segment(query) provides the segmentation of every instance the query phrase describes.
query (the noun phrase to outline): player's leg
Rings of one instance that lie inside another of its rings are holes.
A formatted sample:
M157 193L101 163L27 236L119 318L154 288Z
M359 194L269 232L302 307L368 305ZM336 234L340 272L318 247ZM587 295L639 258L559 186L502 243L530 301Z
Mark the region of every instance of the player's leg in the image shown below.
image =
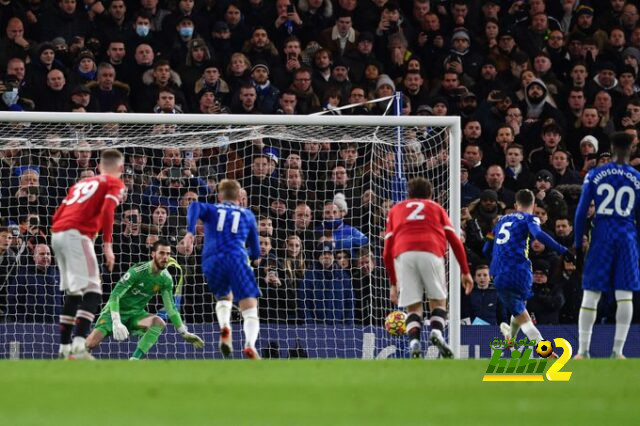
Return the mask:
M166 322L156 315L150 315L145 313L147 316L141 319L132 321L138 329L145 330L131 358L138 360L143 358L155 344L166 327Z
M102 292L99 267L92 241L87 237L74 230L65 232L67 238L65 242L67 249L65 253L69 274L69 288L72 293L82 293L82 300L77 309L75 317L75 328L72 343L72 354L77 358L91 357L85 346L86 338L89 334L92 323L102 303Z
M420 252L416 264L425 287L431 313L430 320L431 330L429 336L430 342L436 346L443 358L453 358L453 352L444 337L444 333L447 317L447 293L445 277L445 270L444 259L428 252Z
M239 300L238 305L243 318L243 330L245 339L245 343L243 353L248 359L260 359L256 347L256 343L260 329L260 324L258 312L258 298L261 294L256 282L253 270L249 264L245 262L239 262L239 264L231 264L236 272L235 276L230 285L232 289L234 297ZM232 276L230 270L228 276Z
M82 293L72 293L69 288L69 273L65 253L65 237L63 233L57 233L52 236L52 245L55 255L55 259L60 275L60 290L64 293L63 306L59 320L60 334L59 358L67 358L71 353L72 336L75 320L76 310L82 299Z
M95 328L89 335L86 339L85 346L90 352L92 350L99 345L106 336L106 334L101 329Z
M217 317L220 329L220 335L219 348L222 354L226 358L231 357L233 349L231 323L230 323L232 308L233 294L229 293L228 295L218 298L215 307L216 317Z
M233 352L231 322L230 323L233 304L233 294L229 285L229 278L226 273L224 265L220 262L212 262L210 266L204 272L208 287L214 295L216 299L215 311L220 329L220 339L218 345L220 351L225 358L231 357Z
M597 316L597 308L602 292L585 289L583 293L583 297L579 315L579 319L578 323L579 327L579 347L578 352L574 358L579 359L588 358L592 334L592 330Z
M424 314L423 301L406 306L407 312L408 312L406 322L406 333L409 339L409 351L412 358L422 358L422 350L420 340L422 330Z
M240 300L238 305L243 318L243 330L245 337L245 343L243 353L247 358L256 360L260 358L256 349L256 342L259 334L260 326L258 311L258 302L256 297L247 297Z
M406 333L409 339L409 353L412 358L422 358L422 352L420 339L423 323L423 301L425 292L425 288L418 269L416 265L420 260L416 258L416 252L406 252L399 255L394 261L397 279L398 303L399 307L406 308L408 313L406 321Z
M522 305L523 311L519 314L515 316L515 320L520 326L520 327L529 340L534 340L537 342L544 340L540 332L537 328L533 323L530 316L523 303Z
M584 262L583 279L583 297L580 310L578 323L579 327L579 350L573 359L581 359L589 357L589 353L593 326L596 320L598 303L603 291L608 291L611 287L611 279L613 275L613 271L614 260L619 253L616 254L614 247L609 244L611 236L594 229L591 243Z
M616 318L616 325L613 348L612 353L612 357L620 359L624 359L623 351L633 314L633 293L630 291L620 290L616 290L615 295L617 303Z
M622 238L621 245L618 251L619 256L616 256L616 260L614 276L614 281L615 295L617 304L616 315L616 324L613 348L612 353L612 357L619 359L624 359L623 351L633 314L633 291L638 291L640 288L640 273L638 269L639 260L637 243L631 234L625 234Z

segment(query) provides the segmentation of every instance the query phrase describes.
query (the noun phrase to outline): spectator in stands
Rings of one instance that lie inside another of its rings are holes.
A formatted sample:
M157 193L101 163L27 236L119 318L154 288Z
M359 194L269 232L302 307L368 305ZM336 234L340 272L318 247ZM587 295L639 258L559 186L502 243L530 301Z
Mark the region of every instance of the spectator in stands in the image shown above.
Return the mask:
M62 296L59 291L59 276L57 268L52 264L51 251L47 244L37 244L34 249L29 264L18 267L14 277L5 277L11 280L8 289L8 305L7 320L23 323L55 323L60 313L62 302Z
M42 38L45 40L51 40L57 37L63 37L69 44L74 37L87 38L90 33L90 23L87 14L83 8L77 8L77 2L74 0L60 0L56 3L58 7L53 9L52 13L47 15L47 19L43 19L42 26Z
M9 307L7 298L8 292L8 287L13 279L17 271L16 269L18 266L16 258L10 249L14 239L14 235L12 234L11 230L6 227L0 227L0 320L7 321L7 314ZM16 227L16 234L20 233L19 232Z
M467 161L463 159L461 165L460 183L461 187L461 198L462 206L465 207L471 202L479 197L481 191L474 184L469 181L469 165Z
M549 263L543 260L538 260L533 262L533 296L527 303L527 308L531 313L537 324L559 324L560 320L560 312L565 302L565 299L563 294L561 285L551 278L550 267Z
M163 168L157 176L152 180L145 190L142 198L145 205L152 206L164 206L168 208L173 215L176 212L180 203L180 200L186 191L192 190L205 199L209 194L210 189L206 181L193 175L189 169L182 169L180 164L167 168Z
M480 146L476 144L468 144L464 149L463 154L463 158L467 163L469 167L469 180L476 186L480 188L485 186L485 178L486 170L482 163L483 156L483 152Z
M115 68L109 63L101 63L97 69L97 82L91 83L87 86L91 92L91 98L95 101L97 108L97 112L114 112L116 105L124 102L128 102L129 90L129 86L121 82L116 80L116 75Z
M542 134L543 146L531 150L528 158L529 164L532 170L549 169L551 168L551 157L560 147L562 139L562 131L558 125L554 122L550 122L542 128Z
M534 185L534 191L538 200L543 201L550 190L551 190L555 183L554 177L552 173L545 169L541 169L536 175Z
M520 189L528 188L531 184L532 176L527 165L524 161L524 149L522 145L518 144L512 144L506 148L505 187L516 193Z
M571 221L568 217L559 217L555 219L554 226L554 232L556 241L568 248L570 248L573 244L573 229Z
M334 26L326 29L321 32L318 40L320 44L331 52L334 58L342 57L356 50L356 41L359 33L353 28L352 13L342 10L335 15L336 21Z
M494 142L483 149L483 159L487 165L498 165L503 166L506 161L506 149L515 141L515 136L512 128L506 124L502 124L498 128L496 133Z
M347 273L334 263L334 248L330 242L320 243L316 251L317 261L310 270L306 272L302 284L297 290L298 297L304 310L303 318L328 325L344 323L352 323L354 319L354 312L353 308L354 296L352 283Z
M14 16L7 20L5 30L6 38L0 41L0 68L5 69L9 60L13 58L18 58L22 60L26 60L28 55L29 50L32 46L32 42L31 42L25 38L25 29L22 20L18 17Z
M118 269L115 273L124 273L133 264L146 260L148 257L146 253L145 243L146 237L142 231L142 215L139 208L136 206L123 211L120 227L120 232L114 233L114 248L120 257L117 263Z
M312 74L310 70L306 68L300 68L295 71L293 82L289 88L290 91L296 95L298 112L304 115L319 111L320 109L320 100L314 92L311 83Z
M259 111L264 114L272 114L276 111L280 95L280 91L276 87L272 85L269 76L270 71L268 65L264 63L256 63L251 70L251 77L256 89L257 95L256 105Z
M67 111L69 104L69 94L67 89L66 80L63 72L57 69L52 69L47 75L46 88L36 99L36 109L39 111L49 111L62 112Z
M464 145L473 144L479 145L483 143L482 134L482 126L478 120L474 118L469 118L462 128L462 141Z
M156 103L153 108L153 112L155 113L174 114L183 112L180 106L176 105L176 94L172 89L168 88L162 88L158 90L157 95Z
M474 320L478 320L491 325L497 325L507 317L503 307L498 300L496 290L491 281L488 264L481 264L476 266L474 277L475 287L470 296L471 311L471 315Z
M183 112L188 112L188 107L186 99L181 89L182 81L180 77L171 67L167 60L162 59L153 64L153 69L145 72L142 79L144 86L140 88L140 93L133 97L134 103L134 109L138 112L152 112L158 98L158 92L162 89L169 89L173 92L175 99L175 105L179 107Z
M494 190L488 189L483 191L478 199L469 204L469 212L474 219L476 219L481 228L483 234L486 234L492 231L494 223L503 212L506 205L498 200L498 195Z
M504 186L505 176L503 168L498 165L492 165L487 168L485 177L486 187L494 191L498 195L498 199L508 208L514 205L515 199L515 193Z
M269 191L274 188L277 188L277 182L269 173L269 156L262 154L256 154L251 159L251 174L242 180L242 187L248 191L250 205L258 207L267 210L269 205Z
M305 203L300 203L295 208L293 216L292 224L289 228L294 234L300 238L304 246L305 252L309 253L313 251L315 239L315 233L313 221L314 218L313 211L310 206Z
M331 235L337 250L346 249L356 253L359 248L368 243L368 237L363 234L357 229L349 225L344 223L343 216L335 202L331 201L324 205L323 214L323 222L317 229L318 234Z
M239 89L238 97L238 101L236 106L232 108L232 113L241 114L259 114L260 110L258 109L257 96L257 92L256 87L249 83L247 83L242 85Z
M288 288L283 277L281 278L283 268L276 256L275 250L273 250L271 237L264 235L260 235L260 248L261 262L260 267L256 270L258 279L258 283L262 293L262 298L264 302L260 307L261 311L261 318L266 318L271 321L276 322L286 322L288 318L287 314L291 314L292 309L289 305L293 304L293 309L295 312L295 288Z
M556 185L569 184L582 184L582 178L578 172L569 168L570 164L570 154L566 151L558 150L552 154L551 163L554 173L554 180Z

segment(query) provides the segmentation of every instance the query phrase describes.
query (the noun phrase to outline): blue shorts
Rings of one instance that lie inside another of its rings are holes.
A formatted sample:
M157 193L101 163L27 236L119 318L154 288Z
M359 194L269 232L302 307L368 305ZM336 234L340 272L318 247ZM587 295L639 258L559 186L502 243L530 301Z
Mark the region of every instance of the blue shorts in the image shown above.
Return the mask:
M640 291L639 256L635 230L631 230L623 228L601 226L593 230L591 243L585 259L583 278L583 289L602 292L617 290Z
M527 269L515 270L494 276L494 284L496 288L499 299L510 315L516 316L522 314L526 309L526 302L532 295L532 272Z
M217 299L219 299L233 293L234 302L247 298L258 298L261 294L257 285L253 270L245 256L226 255L228 256L203 259L203 271L208 287Z

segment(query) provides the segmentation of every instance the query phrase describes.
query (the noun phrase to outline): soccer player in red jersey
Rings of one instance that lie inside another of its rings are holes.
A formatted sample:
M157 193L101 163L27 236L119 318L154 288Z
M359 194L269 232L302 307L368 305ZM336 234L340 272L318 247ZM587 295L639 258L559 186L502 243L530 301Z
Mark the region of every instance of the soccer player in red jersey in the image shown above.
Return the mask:
M385 235L384 262L391 280L390 298L393 303L408 309L407 324L407 333L410 339L410 353L413 358L421 357L420 335L423 322L423 296L427 296L431 313L430 321L431 325L430 341L437 346L442 357L451 358L453 353L443 336L447 313L446 309L447 295L444 257L448 241L462 270L461 283L468 295L474 286L463 245L456 233L446 212L439 204L431 200L432 192L432 185L427 179L419 177L410 180L408 184L408 199L393 206L388 215Z
M112 235L115 209L125 196L125 185L120 179L123 169L124 159L122 154L116 150L109 149L102 152L99 167L100 175L80 180L70 188L66 197L58 208L53 218L52 231L52 247L55 252L56 262L60 271L60 288L65 293L63 309L60 318L60 357L90 358L89 352L85 349L85 341L95 316L101 305L102 292L99 267L94 248L93 242L98 233L102 231L104 257L107 270L112 271L115 261L112 246ZM73 341L71 337L75 326Z

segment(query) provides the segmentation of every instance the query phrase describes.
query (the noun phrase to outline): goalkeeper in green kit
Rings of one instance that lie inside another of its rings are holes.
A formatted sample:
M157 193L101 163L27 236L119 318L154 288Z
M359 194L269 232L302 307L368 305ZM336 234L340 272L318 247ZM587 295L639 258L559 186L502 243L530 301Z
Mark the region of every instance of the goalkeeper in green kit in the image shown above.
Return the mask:
M119 341L126 340L131 332L142 336L131 359L141 359L157 341L166 325L163 319L146 311L146 306L156 293L160 293L169 319L183 338L197 348L202 348L204 344L203 340L195 334L190 333L183 323L179 313L176 309L173 297L173 279L166 269L169 263L171 248L165 240L159 240L153 244L151 252L151 261L136 264L129 269L116 285L110 296L108 303L102 311L94 329L88 337L85 344L88 350L95 348L107 335L112 334L115 339Z

